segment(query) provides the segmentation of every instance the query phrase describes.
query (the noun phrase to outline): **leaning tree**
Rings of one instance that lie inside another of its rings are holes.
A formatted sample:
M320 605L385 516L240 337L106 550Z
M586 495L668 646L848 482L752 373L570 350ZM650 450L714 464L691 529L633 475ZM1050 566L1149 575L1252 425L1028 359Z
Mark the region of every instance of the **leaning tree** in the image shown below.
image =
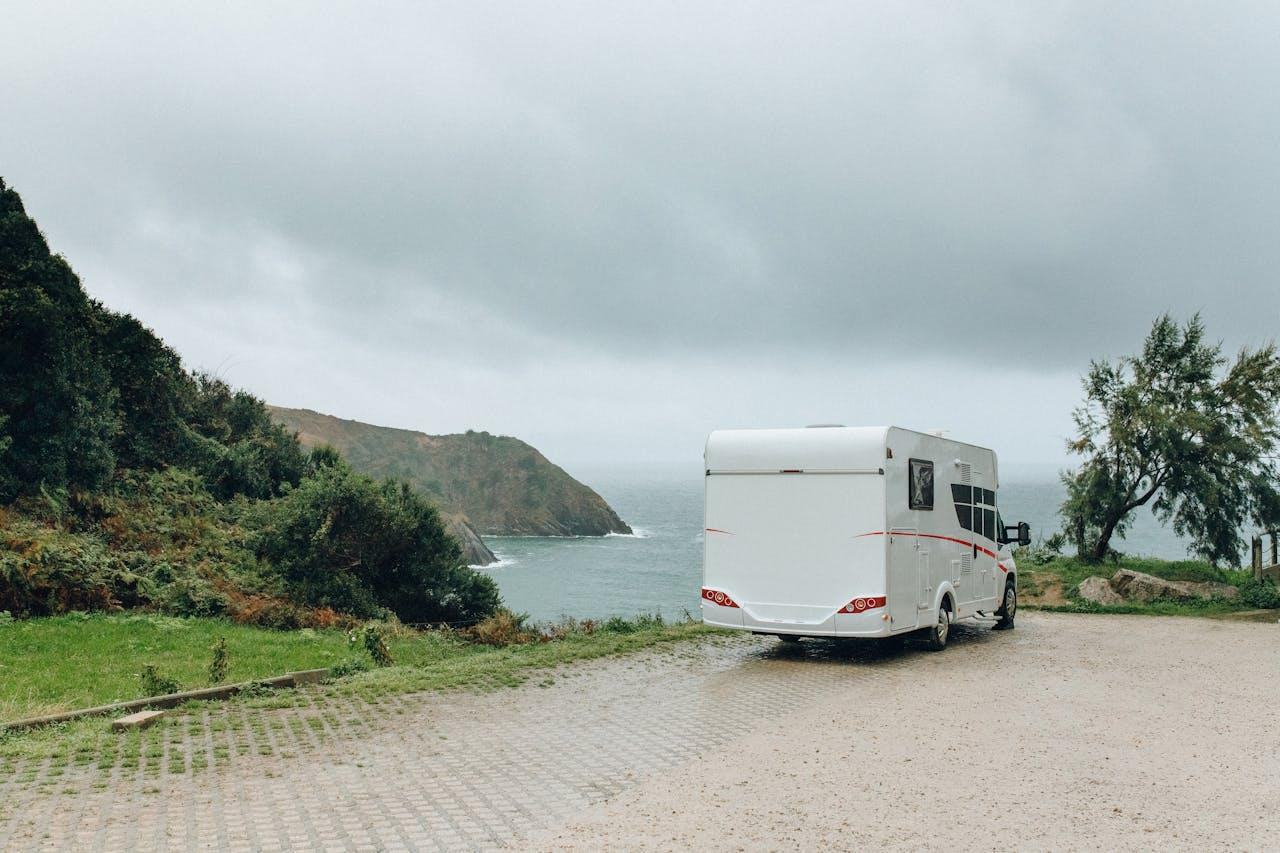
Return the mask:
M1060 509L1069 535L1073 535L1081 558L1098 562L1110 553L1113 536L1123 538L1136 509L1149 504L1155 515L1191 541L1191 549L1214 564L1238 560L1242 545L1241 528L1249 522L1268 527L1280 522L1280 474L1276 456L1280 440L1280 358L1274 344L1242 350L1232 363L1222 355L1222 345L1207 343L1199 314L1181 326L1165 314L1154 323L1139 355L1093 362L1083 381L1086 401L1073 413L1078 435L1067 443L1070 451L1085 457L1079 468L1062 476L1068 495Z

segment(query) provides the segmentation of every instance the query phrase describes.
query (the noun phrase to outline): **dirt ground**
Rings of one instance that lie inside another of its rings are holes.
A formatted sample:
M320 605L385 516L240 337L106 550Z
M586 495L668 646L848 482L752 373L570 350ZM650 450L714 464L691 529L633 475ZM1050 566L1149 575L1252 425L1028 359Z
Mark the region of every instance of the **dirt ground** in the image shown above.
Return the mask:
M1027 850L1276 849L1280 844L1280 626L1197 619L1023 613L1017 630L994 638L968 630L940 655L907 650L899 666L879 669L873 682L850 678L848 688L807 701L675 769L649 778L557 828L543 828L526 841L544 849L872 849ZM795 667L818 666L832 655L826 643L805 643L794 659ZM856 660L829 673L837 681L861 666Z

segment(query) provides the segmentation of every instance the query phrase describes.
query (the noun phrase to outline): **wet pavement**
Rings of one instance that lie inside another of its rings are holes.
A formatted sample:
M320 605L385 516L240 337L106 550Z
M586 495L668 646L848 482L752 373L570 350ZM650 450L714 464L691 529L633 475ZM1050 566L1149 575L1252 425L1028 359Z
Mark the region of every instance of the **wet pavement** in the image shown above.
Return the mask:
M361 698L328 696L283 709L252 709L238 703L204 708L143 750L138 768L44 761L35 766L10 766L0 781L0 848L123 850L173 849L264 850L298 849L415 850L515 847L526 833L571 819L590 806L675 766L724 750L758 725L863 683L882 688L939 658L914 646L813 641L786 647L773 638L736 636L676 644L656 651L562 667L517 688L485 693L449 692ZM987 657L1004 637L982 627L957 626L949 654Z

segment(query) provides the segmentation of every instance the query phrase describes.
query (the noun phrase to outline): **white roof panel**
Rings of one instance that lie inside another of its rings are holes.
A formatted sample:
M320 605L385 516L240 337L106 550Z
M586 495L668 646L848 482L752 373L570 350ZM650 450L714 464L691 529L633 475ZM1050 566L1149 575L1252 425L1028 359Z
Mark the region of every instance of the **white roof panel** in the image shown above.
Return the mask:
M874 471L884 467L889 427L821 427L815 428L720 430L712 432L708 438L704 455L705 467L712 471L781 471L785 470L828 471Z

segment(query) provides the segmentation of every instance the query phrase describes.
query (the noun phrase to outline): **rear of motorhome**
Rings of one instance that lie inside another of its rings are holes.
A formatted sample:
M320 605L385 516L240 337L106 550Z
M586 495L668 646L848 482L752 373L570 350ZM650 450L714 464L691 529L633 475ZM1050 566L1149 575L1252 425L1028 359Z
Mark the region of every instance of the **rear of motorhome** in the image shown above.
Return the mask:
M887 638L922 631L933 648L943 648L955 620L987 615L1000 618L997 627L1012 628L1017 606L1017 572L1010 545L1030 540L1026 524L1005 529L997 507L998 469L994 451L942 437L894 427L819 427L798 429L724 430L711 433L705 451L705 517L702 616L707 624L797 639L801 637Z

